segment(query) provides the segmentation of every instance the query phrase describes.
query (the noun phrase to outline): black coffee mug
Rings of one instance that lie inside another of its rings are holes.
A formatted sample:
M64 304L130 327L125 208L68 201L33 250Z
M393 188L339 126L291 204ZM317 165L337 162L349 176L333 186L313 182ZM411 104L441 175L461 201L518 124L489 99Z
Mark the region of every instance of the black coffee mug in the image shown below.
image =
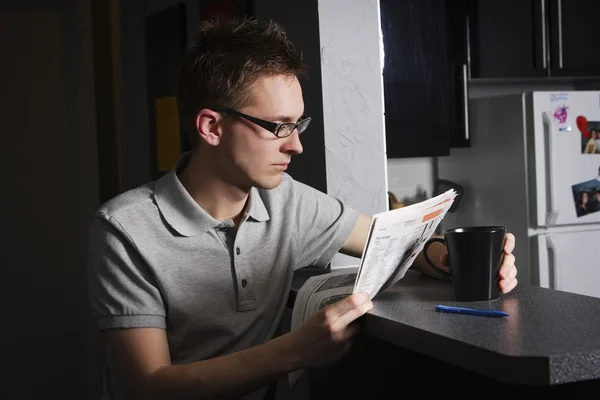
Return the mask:
M428 264L434 269L451 278L455 295L457 301L484 301L498 299L500 295L498 284L498 272L503 259L503 252L505 233L505 226L475 226L450 229L443 232L443 238L432 238L427 241L424 247L423 254ZM435 242L440 242L447 247L449 272L445 271L436 266L428 256L428 247Z

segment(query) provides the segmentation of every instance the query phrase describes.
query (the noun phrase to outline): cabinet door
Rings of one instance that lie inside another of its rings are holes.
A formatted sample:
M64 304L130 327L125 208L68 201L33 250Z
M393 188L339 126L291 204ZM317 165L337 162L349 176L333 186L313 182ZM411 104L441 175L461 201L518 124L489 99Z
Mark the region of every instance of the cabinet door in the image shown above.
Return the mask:
M454 100L452 95L453 81L453 71L449 64L446 34L447 23L445 5L444 1L426 0L380 0L380 8L384 53L384 67L383 71L387 158L424 157L449 155L449 132L455 128Z
M547 63L548 53L546 44L547 40L547 8L545 0L470 0L468 5L471 70L471 78L511 78L542 77L547 75Z
M551 60L551 75L558 76L600 76L600 0L550 0L550 6L551 46L550 50Z

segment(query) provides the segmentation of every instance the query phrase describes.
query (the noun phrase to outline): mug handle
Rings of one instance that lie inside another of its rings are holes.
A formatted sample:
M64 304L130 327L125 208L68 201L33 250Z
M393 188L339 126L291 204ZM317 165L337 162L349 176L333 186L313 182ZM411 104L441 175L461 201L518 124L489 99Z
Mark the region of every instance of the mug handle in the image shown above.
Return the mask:
M430 267L437 271L445 276L450 276L450 273L443 270L435 265L431 260L428 255L428 248L432 243L437 242L442 243L445 247L446 245L445 239L441 238L431 238L426 242L423 250L423 254L425 259Z

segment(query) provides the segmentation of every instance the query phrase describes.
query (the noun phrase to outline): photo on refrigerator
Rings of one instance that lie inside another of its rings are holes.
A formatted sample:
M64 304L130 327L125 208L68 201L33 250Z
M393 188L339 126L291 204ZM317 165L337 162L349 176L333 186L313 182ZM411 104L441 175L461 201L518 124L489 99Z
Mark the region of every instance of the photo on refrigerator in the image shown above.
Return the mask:
M600 165L598 171L598 176L593 179L576 184L572 186L572 190L577 217L581 217L595 212L600 211Z
M585 116L580 115L576 118L576 122L581 136L581 154L600 154L600 121L588 121Z

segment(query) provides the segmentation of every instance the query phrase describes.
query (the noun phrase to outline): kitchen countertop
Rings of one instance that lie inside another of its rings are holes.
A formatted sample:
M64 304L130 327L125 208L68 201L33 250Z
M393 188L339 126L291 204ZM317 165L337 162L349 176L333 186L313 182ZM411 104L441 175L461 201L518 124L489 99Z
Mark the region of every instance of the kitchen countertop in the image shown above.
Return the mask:
M451 282L430 278L414 271L409 271L401 281L376 296L374 300L374 308L362 318L361 332L386 342L477 373L507 384L552 385L600 379L600 298L586 296L532 286L518 285L513 291L494 301L462 303L454 301ZM435 312L434 305L441 304L501 310L511 315L503 318L495 318ZM328 270L304 269L296 272L288 305L292 305L295 294L310 275L324 273Z

